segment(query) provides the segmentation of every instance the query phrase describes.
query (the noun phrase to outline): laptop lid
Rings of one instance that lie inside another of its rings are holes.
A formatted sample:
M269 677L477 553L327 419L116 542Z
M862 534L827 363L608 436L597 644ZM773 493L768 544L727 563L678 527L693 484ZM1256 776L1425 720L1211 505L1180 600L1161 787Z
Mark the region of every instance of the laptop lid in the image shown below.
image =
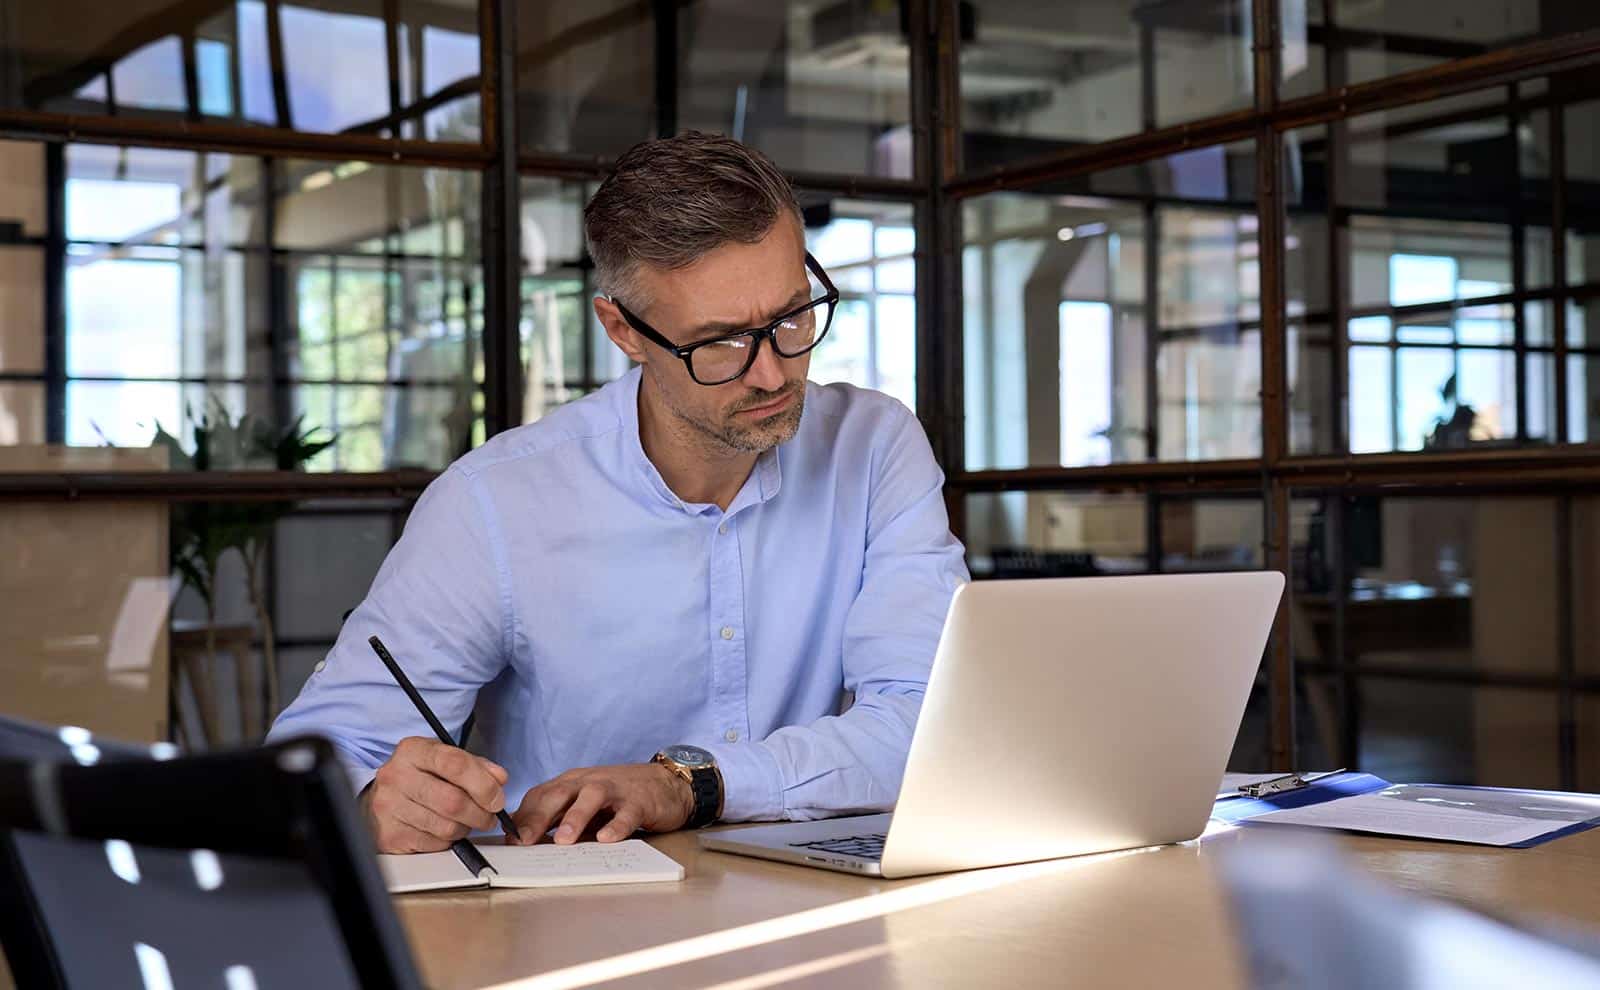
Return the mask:
M1021 862L1186 840L1202 832L1239 726L1283 590L1284 578L1276 572L986 581L962 585L952 602L908 756L906 773L883 856L882 873L891 877Z

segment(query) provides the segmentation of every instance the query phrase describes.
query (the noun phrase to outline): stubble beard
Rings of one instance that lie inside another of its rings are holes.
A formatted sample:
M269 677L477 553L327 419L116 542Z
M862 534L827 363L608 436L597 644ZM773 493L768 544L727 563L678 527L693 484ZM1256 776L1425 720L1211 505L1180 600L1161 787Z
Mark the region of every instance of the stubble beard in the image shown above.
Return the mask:
M801 380L789 383L783 389L750 397L714 423L677 409L672 410L676 416L715 451L762 454L793 438L797 432L802 418L805 395L805 382ZM777 413L763 419L754 420L740 415L739 410L769 404L784 395L793 395L791 402Z

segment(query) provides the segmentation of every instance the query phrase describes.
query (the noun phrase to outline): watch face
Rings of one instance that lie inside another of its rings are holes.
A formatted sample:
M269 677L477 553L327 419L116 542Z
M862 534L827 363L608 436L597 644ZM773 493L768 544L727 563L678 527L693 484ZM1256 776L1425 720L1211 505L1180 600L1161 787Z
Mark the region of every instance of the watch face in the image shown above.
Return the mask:
M692 768L710 766L714 761L712 755L707 751L698 747L683 745L674 745L667 747L663 750L665 756L680 765Z

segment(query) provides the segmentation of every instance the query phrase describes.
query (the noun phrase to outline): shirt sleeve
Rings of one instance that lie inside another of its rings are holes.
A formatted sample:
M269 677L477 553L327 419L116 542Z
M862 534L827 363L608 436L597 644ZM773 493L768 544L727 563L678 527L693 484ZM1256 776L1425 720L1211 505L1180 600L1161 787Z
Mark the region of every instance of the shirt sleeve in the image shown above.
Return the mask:
M473 708L479 688L499 674L510 654L509 604L502 541L496 537L485 493L473 478L456 466L434 481L416 503L401 538L382 564L367 596L344 623L334 647L312 674L295 700L277 717L267 741L314 733L327 738L335 747L357 791L365 787L402 737L434 734L368 644L368 637L377 634L449 732L456 733ZM344 603L328 602L329 610L343 611Z
M765 739L744 744L716 742L707 745L724 775L724 821L808 819L891 810L898 796L909 746L944 620L956 588L969 579L962 546L950 532L943 496L943 477L919 423L907 412L872 480L863 582L846 619L843 648L844 689L854 694L854 704L843 714L777 730Z

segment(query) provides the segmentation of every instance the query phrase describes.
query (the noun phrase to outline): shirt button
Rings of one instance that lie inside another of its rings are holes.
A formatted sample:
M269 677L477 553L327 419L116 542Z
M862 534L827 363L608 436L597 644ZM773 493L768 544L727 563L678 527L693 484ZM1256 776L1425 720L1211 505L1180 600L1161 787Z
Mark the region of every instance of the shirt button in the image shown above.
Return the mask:
M726 731L724 738L729 742L736 742L738 738L738 732L732 728Z
M734 635L734 629L730 626L724 626L719 633L724 640L731 640Z
M313 670L314 673L320 673L326 668L326 660L323 661L319 661L314 665Z
M728 528L726 523L719 525L718 530L719 534L726 535L728 531Z

